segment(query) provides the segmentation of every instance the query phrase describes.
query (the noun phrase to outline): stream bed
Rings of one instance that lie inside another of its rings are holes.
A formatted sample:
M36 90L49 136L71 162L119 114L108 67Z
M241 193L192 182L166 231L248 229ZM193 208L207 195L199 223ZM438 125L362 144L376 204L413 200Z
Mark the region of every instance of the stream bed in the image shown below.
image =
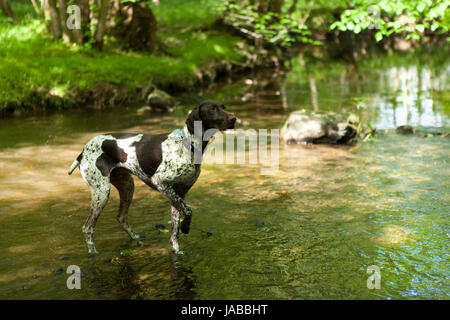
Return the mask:
M359 72L341 62L311 63L301 57L294 59L292 70L286 74L271 70L218 85L202 92L199 96L182 98L182 106L172 113L162 114L126 107L103 111L75 111L0 120L0 299L418 299L450 299L449 249L450 237L449 213L450 209L450 141L448 136L428 133L449 131L450 66L446 57L417 54L393 54L377 56L359 62ZM363 119L379 130L373 140L343 147L319 145L309 146L280 144L277 174L262 176L260 164L204 164L199 179L186 198L194 211L190 235L181 235L180 245L185 254L177 256L172 253L170 243L170 206L168 200L135 179L136 189L128 220L137 232L146 236L141 245L130 240L115 219L120 199L113 187L109 202L98 221L95 233L96 246L100 254L94 258L88 257L81 229L88 214L90 194L78 170L68 177L67 169L91 137L108 131L157 133L168 132L183 126L188 110L203 99L220 100L243 121L243 129L279 129L292 111L301 109L338 112L358 109ZM66 284L70 264L81 267L81 290L69 290ZM369 289L367 268L374 265L379 268L381 277L380 289ZM397 135L394 128L408 124L423 131L413 135Z

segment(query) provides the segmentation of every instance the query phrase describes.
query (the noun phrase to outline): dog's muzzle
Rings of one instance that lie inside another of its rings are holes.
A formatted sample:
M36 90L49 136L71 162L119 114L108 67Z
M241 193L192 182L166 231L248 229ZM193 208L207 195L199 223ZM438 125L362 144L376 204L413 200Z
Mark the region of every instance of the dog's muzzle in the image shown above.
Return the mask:
M229 121L229 125L227 129L233 129L235 128L236 120L237 120L236 117L232 116L232 117Z

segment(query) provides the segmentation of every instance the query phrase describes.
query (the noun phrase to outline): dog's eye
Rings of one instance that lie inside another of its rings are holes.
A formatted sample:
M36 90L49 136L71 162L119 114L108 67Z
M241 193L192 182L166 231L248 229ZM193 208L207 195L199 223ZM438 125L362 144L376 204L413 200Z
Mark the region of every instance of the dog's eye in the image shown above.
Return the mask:
M225 110L226 109L225 105L222 104L221 107L222 108Z

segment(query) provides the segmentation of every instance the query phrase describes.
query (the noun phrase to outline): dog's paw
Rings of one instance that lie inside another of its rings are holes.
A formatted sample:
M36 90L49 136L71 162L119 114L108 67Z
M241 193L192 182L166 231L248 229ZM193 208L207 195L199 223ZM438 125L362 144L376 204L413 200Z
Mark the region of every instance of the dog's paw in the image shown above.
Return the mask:
M91 250L88 251L88 256L91 257L93 257L99 254L99 252L95 249Z
M190 229L191 219L191 217L190 216L186 216L181 223L180 228L181 232L185 234L188 234Z
M132 236L131 239L134 240L142 240L146 239L146 236L136 234Z
M181 232L185 234L188 234L190 229L190 227L191 226L187 225L182 224L180 227Z
M172 250L174 253L174 254L179 255L184 255L184 252L178 248L178 245L177 247L173 247Z

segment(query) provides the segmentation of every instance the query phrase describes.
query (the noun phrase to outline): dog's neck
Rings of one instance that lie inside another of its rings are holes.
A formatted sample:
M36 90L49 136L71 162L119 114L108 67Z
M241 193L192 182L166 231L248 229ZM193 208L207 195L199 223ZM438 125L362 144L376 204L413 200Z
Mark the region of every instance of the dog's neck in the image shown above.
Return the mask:
M202 153L206 148L212 137L211 137L205 141L203 139L205 130L202 130L202 132L201 137L196 137L196 135L195 134L190 132L186 124L181 130L180 128L183 138L183 144L187 147L191 146L191 152L194 152L194 148L198 148L198 146L202 145Z

